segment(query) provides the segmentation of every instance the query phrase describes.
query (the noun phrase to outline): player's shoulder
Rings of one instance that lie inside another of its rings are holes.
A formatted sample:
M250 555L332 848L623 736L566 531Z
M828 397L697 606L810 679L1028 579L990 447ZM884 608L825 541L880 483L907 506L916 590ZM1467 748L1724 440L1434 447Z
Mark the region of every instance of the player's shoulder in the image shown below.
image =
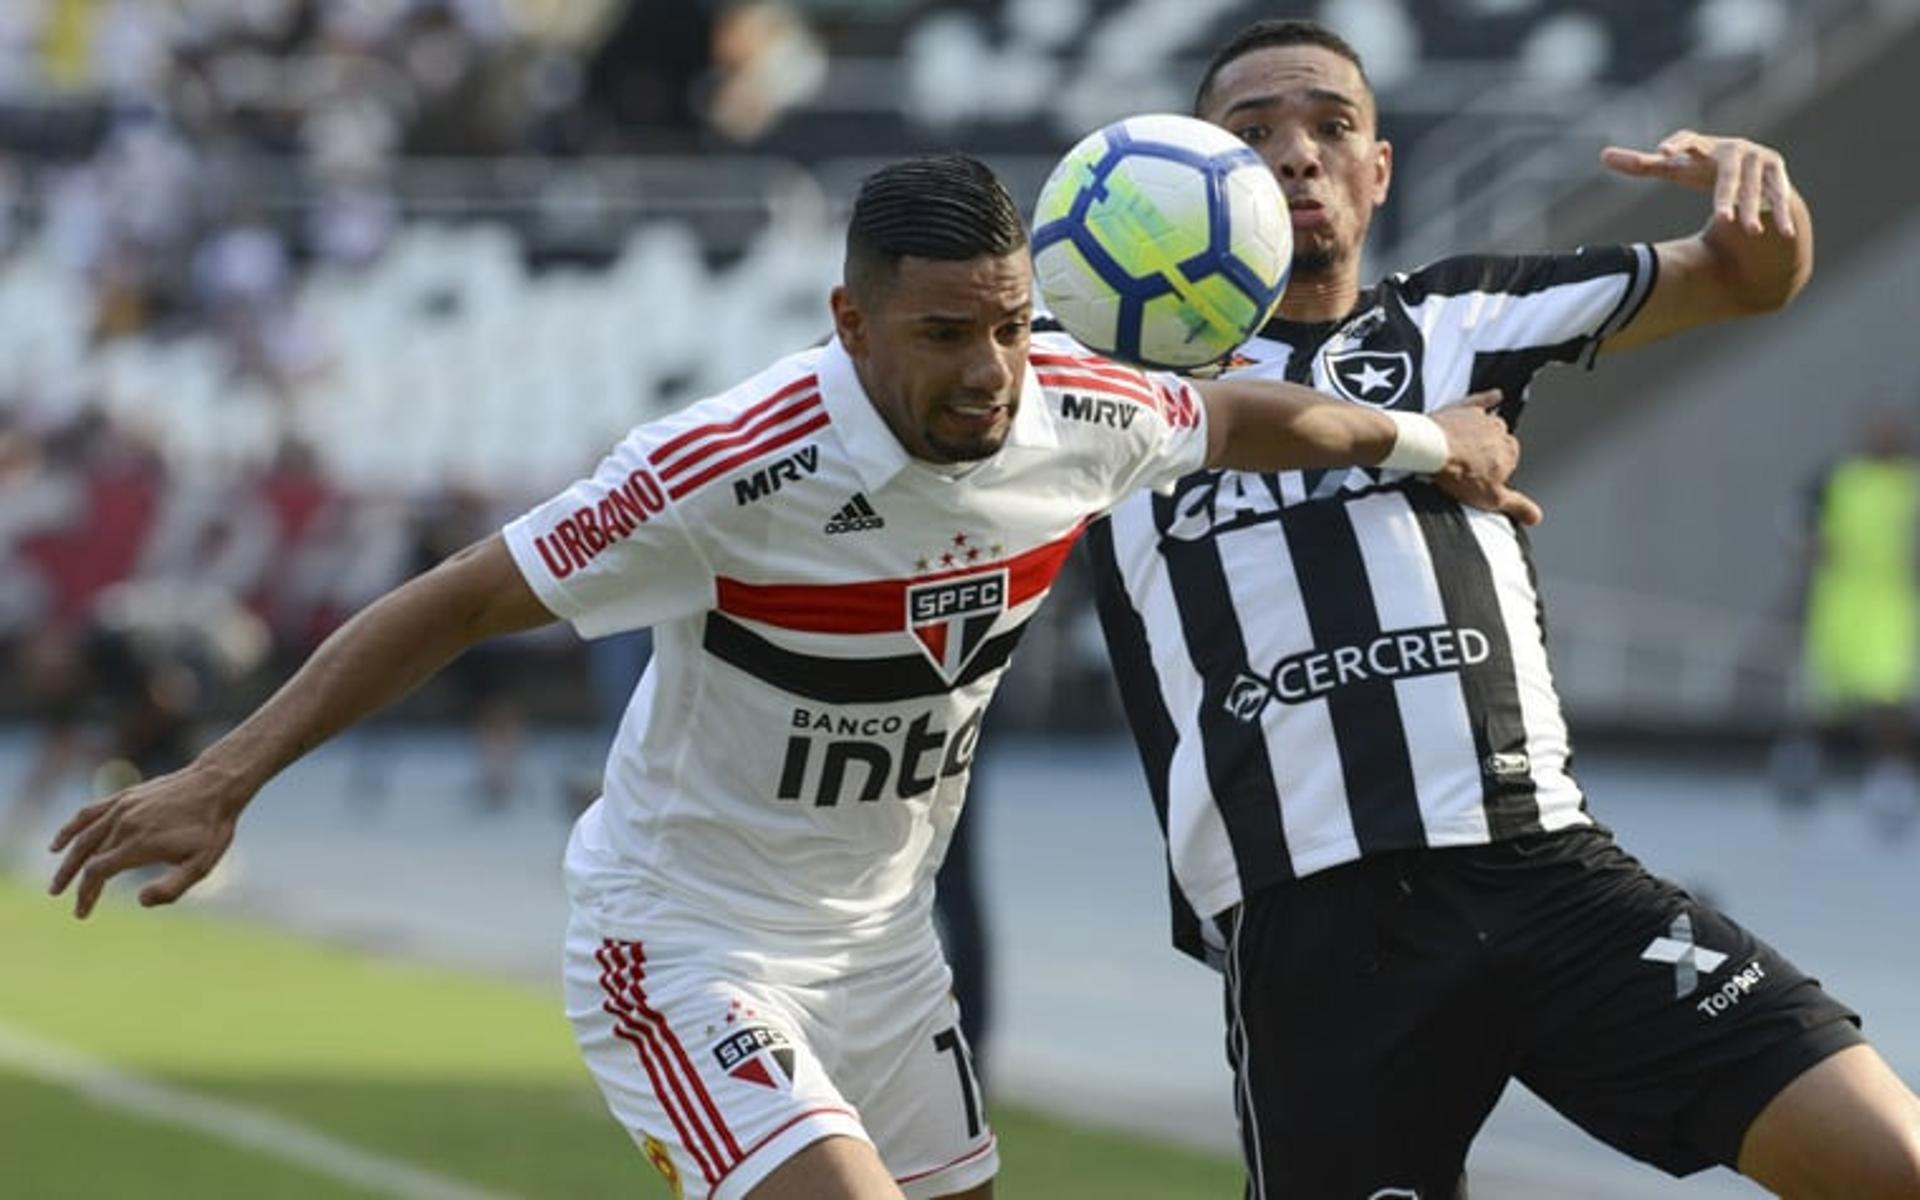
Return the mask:
M1564 284L1577 283L1609 275L1627 274L1635 268L1636 257L1633 246L1609 245L1582 248L1560 253L1530 254L1464 254L1438 259L1416 269L1389 276L1382 284L1408 305L1418 305L1430 299L1481 294L1520 297L1541 293Z
M1035 332L1028 360L1051 414L1062 428L1088 427L1126 432L1143 416L1185 427L1198 421L1197 400L1191 388L1179 379L1161 372L1149 372L1090 351L1063 333Z
M816 347L784 358L730 388L651 421L635 431L630 443L673 500L683 503L738 473L793 455L818 454L818 433L831 423L821 392L818 369L821 350Z

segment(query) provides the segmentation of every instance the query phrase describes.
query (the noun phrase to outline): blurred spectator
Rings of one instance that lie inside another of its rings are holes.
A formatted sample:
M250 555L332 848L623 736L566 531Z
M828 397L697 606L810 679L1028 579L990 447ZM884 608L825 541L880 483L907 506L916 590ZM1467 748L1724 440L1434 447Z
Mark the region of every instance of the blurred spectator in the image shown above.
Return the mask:
M585 95L595 120L608 123L605 140L654 151L688 151L695 147L701 122L696 100L696 87L709 71L714 33L714 15L711 0L633 0L590 60Z
M447 668L446 674L455 689L462 714L471 732L475 760L474 795L484 811L495 812L508 806L519 783L519 763L525 724L515 676L522 666L523 644L519 639L489 639L470 648ZM416 528L414 562L409 576L429 569L461 549L497 530L503 522L489 499L477 491L456 487L430 501Z
M803 14L780 0L747 0L726 5L721 11L713 33L712 78L704 115L709 125L729 141L742 144L756 143L770 132L787 110L815 96L826 82L828 63L825 47L809 27Z
M1913 709L1920 658L1920 575L1915 572L1920 529L1920 460L1915 460L1913 426L1904 415L1883 414L1867 426L1859 449L1835 465L1818 482L1809 505L1809 571L1805 623L1805 667L1810 718L1817 725L1855 738L1867 757L1860 795L1864 808L1889 831L1904 830L1920 815L1920 784L1913 765ZM1811 800L1820 779L1819 743L1804 732L1775 751L1775 775L1785 797Z

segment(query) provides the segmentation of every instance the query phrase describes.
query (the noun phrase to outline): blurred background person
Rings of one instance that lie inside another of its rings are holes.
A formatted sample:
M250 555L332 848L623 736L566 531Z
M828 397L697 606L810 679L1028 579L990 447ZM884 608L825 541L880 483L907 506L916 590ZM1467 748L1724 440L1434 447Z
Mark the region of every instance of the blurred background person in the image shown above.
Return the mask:
M1863 808L1886 833L1905 832L1920 815L1920 780L1915 773L1913 735L1916 671L1920 661L1920 469L1909 415L1884 411L1865 426L1858 447L1825 471L1810 489L1806 506L1805 699L1809 724L1775 750L1774 771L1784 799L1810 803L1823 784L1822 737L1834 739L1864 759L1858 798Z

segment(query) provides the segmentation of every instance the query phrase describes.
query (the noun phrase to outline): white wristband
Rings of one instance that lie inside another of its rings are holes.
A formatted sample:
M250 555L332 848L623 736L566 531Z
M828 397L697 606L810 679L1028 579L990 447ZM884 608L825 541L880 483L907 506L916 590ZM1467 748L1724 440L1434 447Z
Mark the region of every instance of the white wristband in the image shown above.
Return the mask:
M1450 456L1449 443L1444 429L1429 417L1419 414L1389 411L1384 413L1396 425L1396 437L1393 447L1378 465L1384 468L1423 474L1433 474L1445 466Z

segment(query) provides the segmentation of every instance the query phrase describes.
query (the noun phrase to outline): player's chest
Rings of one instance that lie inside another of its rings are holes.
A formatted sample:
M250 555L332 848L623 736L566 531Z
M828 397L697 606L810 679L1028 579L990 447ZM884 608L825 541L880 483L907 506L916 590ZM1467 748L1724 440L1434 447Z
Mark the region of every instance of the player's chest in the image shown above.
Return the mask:
M1306 384L1337 398L1376 409L1415 412L1430 411L1463 394L1472 363L1464 343L1423 325L1421 310L1408 310L1392 298L1362 308L1354 316L1332 328L1279 324L1245 344L1229 362L1229 377L1275 378Z
M847 466L795 456L791 467L765 466L766 475L738 489L728 535L714 547L715 568L722 576L801 583L948 578L1021 570L1039 557L1062 557L1090 513L1100 506L1064 477L1050 480L1036 472L997 472L972 479L952 480L915 468L875 485Z

